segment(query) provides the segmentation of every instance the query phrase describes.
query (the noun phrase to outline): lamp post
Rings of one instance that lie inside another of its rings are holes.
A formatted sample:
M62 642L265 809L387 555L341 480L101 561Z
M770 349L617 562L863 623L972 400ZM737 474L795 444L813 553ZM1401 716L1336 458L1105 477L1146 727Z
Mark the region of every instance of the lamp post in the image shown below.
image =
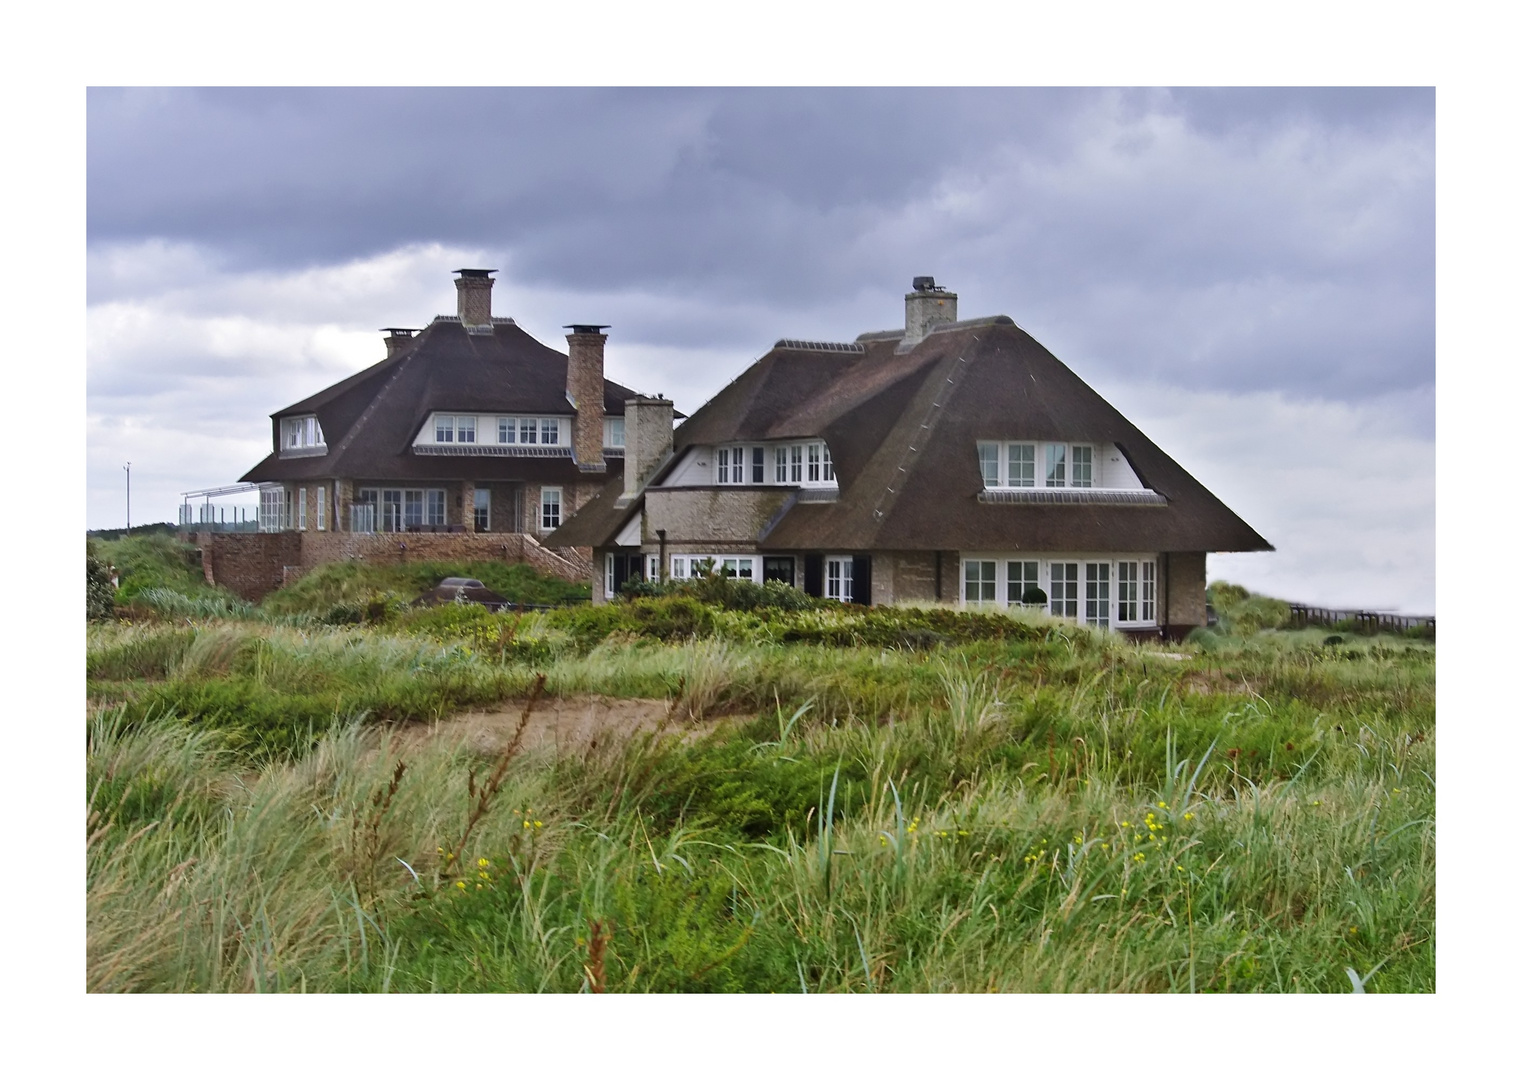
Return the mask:
M126 474L126 529L129 534L130 532L130 461L124 466Z

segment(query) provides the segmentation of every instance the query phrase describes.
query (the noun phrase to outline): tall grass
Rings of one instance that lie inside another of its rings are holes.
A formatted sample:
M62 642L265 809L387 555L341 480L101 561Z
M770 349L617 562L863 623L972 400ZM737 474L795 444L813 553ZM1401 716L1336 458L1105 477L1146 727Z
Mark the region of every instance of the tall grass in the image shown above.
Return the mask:
M935 649L703 640L672 644L627 636L586 650L543 618L518 620L515 633L542 642L546 693L666 697L695 716L739 715L696 735L679 711L669 729L558 751L547 745L505 762L481 759L471 746L331 717L283 755L252 755L235 722L187 715L164 690L241 681L267 695L417 693L445 709L446 688L521 697L538 670L514 650L364 630L310 630L252 625L96 628L89 633L92 686L124 703L96 709L89 734L89 987L98 990L227 990L1326 991L1388 991L1433 990L1435 726L1432 649L1376 640L1336 650L1263 635L1208 654L1186 647L1184 660L1087 632L976 641ZM480 787L500 765L499 786L481 813Z

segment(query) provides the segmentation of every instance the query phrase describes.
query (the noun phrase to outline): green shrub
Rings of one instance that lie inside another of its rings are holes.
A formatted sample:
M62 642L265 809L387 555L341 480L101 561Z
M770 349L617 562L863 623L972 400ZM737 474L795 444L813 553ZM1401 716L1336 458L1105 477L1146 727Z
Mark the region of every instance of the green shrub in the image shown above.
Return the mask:
M419 562L385 567L354 560L324 564L315 568L290 585L266 596L260 606L265 612L278 615L310 613L331 624L385 621L448 576L479 579L485 586L515 604L554 606L584 603L590 599L590 586L540 574L527 564L490 561L472 562ZM377 598L383 598L388 609L378 614L371 610Z
M93 545L87 543L87 620L102 620L110 618L114 613L115 588L112 584L108 566L96 556Z

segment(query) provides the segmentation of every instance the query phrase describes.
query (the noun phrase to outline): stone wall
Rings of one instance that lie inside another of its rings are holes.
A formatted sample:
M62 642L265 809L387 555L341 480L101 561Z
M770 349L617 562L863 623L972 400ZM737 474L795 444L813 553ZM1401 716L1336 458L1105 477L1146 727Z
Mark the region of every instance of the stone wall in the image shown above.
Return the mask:
M309 531L305 532L191 534L190 540L202 549L203 571L208 582L226 587L245 599L256 601L313 568L331 562L354 560L385 566L424 561L497 561L528 564L541 573L581 583L591 578L590 549L547 549L531 536L517 533L389 533L364 534Z
M761 529L792 494L787 488L731 488L646 489L643 541L647 544L656 541L658 529L666 529L668 545L694 544L704 547L726 543L754 544Z
M935 552L876 552L872 554L872 590L874 603L883 604L935 601Z
M1164 554L1161 560L1166 568L1163 573L1166 604L1166 613L1163 621L1169 629L1169 637L1179 636L1175 631L1185 634L1194 627L1205 625L1206 556L1201 552L1173 552Z
M286 568L302 565L302 534L294 532L276 533L191 533L187 540L201 549L203 572L207 582L225 587L244 599L255 601L283 585L287 578Z

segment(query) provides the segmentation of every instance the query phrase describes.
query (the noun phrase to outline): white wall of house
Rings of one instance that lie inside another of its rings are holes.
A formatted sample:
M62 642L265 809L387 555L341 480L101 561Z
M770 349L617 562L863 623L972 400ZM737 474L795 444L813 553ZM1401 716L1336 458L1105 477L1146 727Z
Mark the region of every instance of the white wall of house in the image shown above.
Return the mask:
M636 547L641 544L643 520L643 512L635 516L623 529L615 539L614 544L620 547Z
M709 485L714 483L714 462L713 447L695 446L686 449L672 470L659 486L664 487L679 487Z

